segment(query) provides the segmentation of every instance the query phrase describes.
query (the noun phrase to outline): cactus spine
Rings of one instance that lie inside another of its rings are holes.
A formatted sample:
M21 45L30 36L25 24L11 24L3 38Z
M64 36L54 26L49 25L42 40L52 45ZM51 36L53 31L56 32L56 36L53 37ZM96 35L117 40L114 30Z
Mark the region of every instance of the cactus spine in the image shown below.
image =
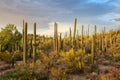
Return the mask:
M36 61L36 23L34 23L34 28L33 41L33 63L37 62Z
M25 65L27 62L27 23L25 23L24 28L24 44L23 48L24 46L23 51L24 51L23 54L23 61Z
M57 27L57 23L55 21L54 26L54 49L57 53L58 51L58 34Z
M74 24L74 28L73 41L73 48L74 50L76 46L75 42L76 30L77 19L75 17Z

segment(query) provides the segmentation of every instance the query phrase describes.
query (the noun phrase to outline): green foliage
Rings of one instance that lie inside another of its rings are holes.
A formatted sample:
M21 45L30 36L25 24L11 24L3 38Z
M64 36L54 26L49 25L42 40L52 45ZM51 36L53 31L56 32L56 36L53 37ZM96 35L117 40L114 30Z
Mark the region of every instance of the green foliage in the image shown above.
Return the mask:
M6 62L10 63L10 58L11 60L12 54L10 52L6 51L5 52L1 52L0 55L0 59Z
M0 42L2 51L3 51L7 50L11 52L13 50L11 49L15 47L12 47L16 44L20 45L20 41L22 37L21 33L19 32L15 26L16 25L10 24L9 24L4 27L6 28L2 28L0 34Z
M1 76L1 79L4 80L37 80L37 79L34 72L26 70L21 70L19 71L20 70L13 72L9 72Z
M84 53L81 49L75 52L74 51L72 48L70 51L69 49L69 51L65 53L61 53L62 58L61 61L62 61L66 64L68 69L69 69L70 72L78 72L84 69L85 66Z
M50 53L53 49L52 45L53 47L53 39L47 39L45 40L41 39L39 44L37 48L43 51L44 51L44 53L48 54L49 51Z
M49 80L68 80L68 77L64 70L61 68L53 67L50 69L50 73Z

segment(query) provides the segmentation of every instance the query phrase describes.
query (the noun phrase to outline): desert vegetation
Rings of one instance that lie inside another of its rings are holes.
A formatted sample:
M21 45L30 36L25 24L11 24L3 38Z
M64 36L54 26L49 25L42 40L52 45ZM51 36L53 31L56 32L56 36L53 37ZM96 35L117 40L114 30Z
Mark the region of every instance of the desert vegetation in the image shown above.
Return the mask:
M74 28L73 33L70 27L68 32L64 38L62 33L58 33L58 25L56 21L54 24L54 32L53 37L48 37L44 35L42 36L36 34L37 23L34 23L33 28L33 32L32 34L28 34L28 24L27 22L23 20L23 28L22 33L19 32L17 28L14 24L9 24L2 28L0 32L0 80L120 80L120 28L113 30L106 31L104 27L103 31L97 32L97 25L95 25L93 29L89 26L88 25L87 33L85 32L85 28L83 24L82 27L81 31L77 29L77 18L75 18L74 23ZM94 30L94 34L89 34L91 30ZM81 34L80 36L78 33L79 31Z

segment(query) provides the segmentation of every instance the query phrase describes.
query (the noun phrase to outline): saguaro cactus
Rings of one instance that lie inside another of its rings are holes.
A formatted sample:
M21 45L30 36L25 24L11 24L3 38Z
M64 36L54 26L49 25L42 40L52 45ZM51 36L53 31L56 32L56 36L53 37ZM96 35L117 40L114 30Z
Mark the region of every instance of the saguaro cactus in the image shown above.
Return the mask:
M36 23L34 23L34 28L33 41L33 63L37 62L36 61Z
M90 25L88 25L88 39L89 37L89 29Z
M24 46L24 25L25 23L23 19L23 25L22 34L23 32L22 37L22 46Z
M111 31L109 32L110 36L110 45L112 45L112 32Z
M62 50L63 50L63 41L61 37L61 32L60 34L59 45L59 49Z
M94 66L94 62L95 52L95 38L93 34L92 39L92 51L91 49L92 53L92 63Z
M99 50L102 50L102 34L100 34L99 37Z
M97 44L96 40L97 36L97 26L95 24L94 29L94 36L95 42L93 42L97 45ZM97 48L96 49L96 47L97 47L99 46L96 46L95 48L95 53Z
M30 40L30 47L29 56L31 59L33 50L32 41L32 37Z
M108 36L106 34L105 39L105 52L106 52L108 44Z
M82 28L81 39L81 48L83 51L83 42L84 30L84 26L82 24Z
M70 43L72 39L72 33L71 35L72 31L71 33L71 26L69 29L69 33Z
M25 23L24 28L24 44L23 48L24 46L23 51L24 51L23 54L23 61L26 65L27 61L27 23Z
M71 48L72 46L71 44L72 40L72 35L71 26L69 29L69 44Z
M76 45L75 42L76 31L77 19L75 17L74 24L74 29L73 40L73 47L74 49Z
M57 23L55 21L54 26L54 50L58 52L58 34L57 27Z
M94 36L96 40L96 38L97 28L95 24L94 29Z

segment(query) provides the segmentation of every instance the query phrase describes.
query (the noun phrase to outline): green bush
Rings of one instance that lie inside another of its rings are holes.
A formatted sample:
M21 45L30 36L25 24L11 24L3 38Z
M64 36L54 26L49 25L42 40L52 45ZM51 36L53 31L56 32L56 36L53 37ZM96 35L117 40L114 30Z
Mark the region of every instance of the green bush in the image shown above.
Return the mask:
M0 59L4 61L9 63L12 56L12 54L7 51L6 51L2 53L0 53Z
M77 72L84 71L85 64L84 53L80 48L77 52L76 50L76 52L72 49L70 50L69 51L65 53L61 53L62 58L61 59L62 62L66 64L68 69L70 69L67 71L72 72Z

